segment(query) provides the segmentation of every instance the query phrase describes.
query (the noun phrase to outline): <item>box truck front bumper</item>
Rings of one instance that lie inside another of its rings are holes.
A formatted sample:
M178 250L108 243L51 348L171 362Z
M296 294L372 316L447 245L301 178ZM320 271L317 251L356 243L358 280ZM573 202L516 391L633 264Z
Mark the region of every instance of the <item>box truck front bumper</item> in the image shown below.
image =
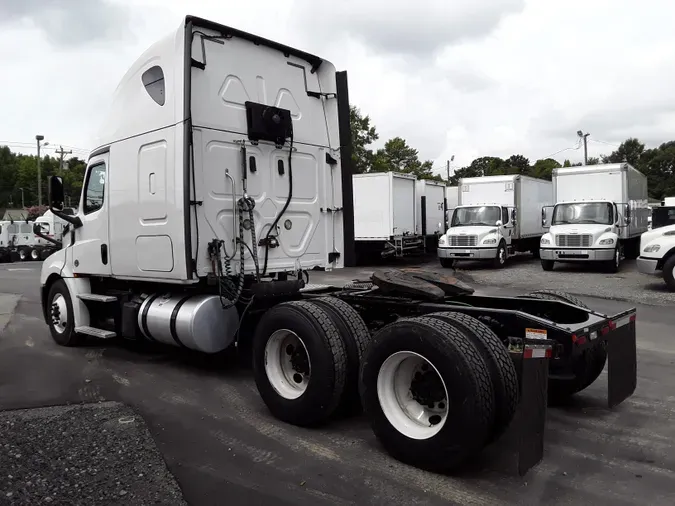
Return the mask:
M563 261L567 262L586 261L609 261L614 259L614 249L602 248L604 249L580 248L540 248L540 258L544 260Z
M438 257L459 260L473 260L494 259L497 254L497 247L485 248L480 248L474 247L470 248L454 247L438 247Z
M654 258L649 258L640 256L637 260L637 267L639 272L646 274L653 275L658 275L657 271L658 259Z

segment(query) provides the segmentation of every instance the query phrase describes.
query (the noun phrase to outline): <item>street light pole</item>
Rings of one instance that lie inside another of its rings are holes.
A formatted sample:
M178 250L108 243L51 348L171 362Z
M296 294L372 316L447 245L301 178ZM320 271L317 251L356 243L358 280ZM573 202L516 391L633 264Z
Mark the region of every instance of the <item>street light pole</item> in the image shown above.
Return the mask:
M587 138L590 134L589 133L585 133L585 134L580 130L578 130L577 135L581 138L583 139L584 149L584 165L587 165L588 160L587 153Z

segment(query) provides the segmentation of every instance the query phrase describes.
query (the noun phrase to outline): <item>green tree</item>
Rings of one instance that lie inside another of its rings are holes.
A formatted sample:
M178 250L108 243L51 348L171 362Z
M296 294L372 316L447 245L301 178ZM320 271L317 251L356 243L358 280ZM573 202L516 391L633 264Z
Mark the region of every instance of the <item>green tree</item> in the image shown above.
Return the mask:
M561 164L555 160L551 158L537 160L530 170L529 174L530 176L542 179L551 180L553 170L561 167Z
M586 165L597 165L601 163L601 162L600 158L596 157L589 157L586 163Z
M635 138L630 138L625 141L614 151L609 155L601 157L604 164L605 163L620 163L625 161L637 168L640 164L640 159L645 150L645 145Z
M379 138L375 128L372 124L368 115L363 116L357 107L351 105L350 110L350 117L352 148L352 157L355 173L364 173L369 171L373 162L373 150L368 147Z
M505 169L505 173L512 174L528 174L530 170L530 166L529 159L522 155L518 154L514 154L504 161Z

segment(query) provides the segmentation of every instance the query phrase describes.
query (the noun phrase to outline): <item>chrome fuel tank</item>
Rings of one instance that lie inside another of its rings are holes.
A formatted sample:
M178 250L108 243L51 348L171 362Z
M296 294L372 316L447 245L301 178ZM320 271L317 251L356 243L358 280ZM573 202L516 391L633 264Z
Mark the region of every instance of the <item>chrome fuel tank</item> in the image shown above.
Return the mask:
M143 301L138 314L138 324L143 335L149 340L207 353L216 353L225 349L233 342L239 322L238 310L234 307L223 309L219 296L213 295L153 294Z

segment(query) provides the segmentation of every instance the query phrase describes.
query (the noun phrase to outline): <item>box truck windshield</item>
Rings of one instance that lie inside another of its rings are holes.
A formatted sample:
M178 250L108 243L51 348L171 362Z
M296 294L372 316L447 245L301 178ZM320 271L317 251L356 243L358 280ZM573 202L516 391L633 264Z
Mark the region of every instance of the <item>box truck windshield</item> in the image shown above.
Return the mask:
M603 224L610 225L614 223L613 210L613 204L606 202L601 202L597 203L575 203L559 204L555 206L551 225L580 224Z
M501 219L501 208L497 206L478 206L474 207L464 207L455 209L450 227L463 226L494 226L497 221Z

